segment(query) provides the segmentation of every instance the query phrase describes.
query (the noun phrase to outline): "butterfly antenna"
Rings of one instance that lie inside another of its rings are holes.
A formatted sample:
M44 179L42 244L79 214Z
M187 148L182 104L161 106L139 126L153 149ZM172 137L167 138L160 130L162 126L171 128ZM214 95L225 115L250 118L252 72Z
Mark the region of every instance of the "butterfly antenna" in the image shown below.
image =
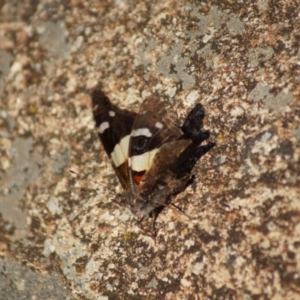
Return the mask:
M170 207L171 208L177 211L178 211L184 215L190 220L192 220L192 218L188 215L178 206L172 203L169 203Z
M89 181L90 182L94 183L100 186L104 186L104 184L100 184L100 183L88 178L87 177L86 175L82 175L72 170L69 170L70 173L77 175L81 177L81 179L85 179Z

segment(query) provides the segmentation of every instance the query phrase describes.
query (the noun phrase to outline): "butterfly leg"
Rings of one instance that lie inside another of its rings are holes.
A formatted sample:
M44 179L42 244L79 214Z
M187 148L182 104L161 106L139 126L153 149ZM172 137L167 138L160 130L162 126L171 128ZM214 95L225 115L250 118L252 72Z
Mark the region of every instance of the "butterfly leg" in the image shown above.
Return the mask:
M149 230L144 228L141 224L142 222L145 218L145 216L143 216L138 222L138 226L143 232L143 234L150 237L156 242L156 239L157 233L155 224L156 220L155 218L152 225L153 227L152 231L151 229Z

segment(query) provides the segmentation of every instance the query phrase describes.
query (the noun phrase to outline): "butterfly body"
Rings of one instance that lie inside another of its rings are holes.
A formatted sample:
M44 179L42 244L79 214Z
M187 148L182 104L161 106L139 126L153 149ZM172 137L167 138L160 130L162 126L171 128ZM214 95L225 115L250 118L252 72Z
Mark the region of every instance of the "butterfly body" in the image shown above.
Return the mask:
M146 99L141 105L138 113L119 108L111 102L101 90L97 89L92 94L93 113L99 137L125 192L117 196L116 201L119 205L123 205L136 215L150 215L157 209L168 205L172 197L183 191L193 178L190 172L200 157L213 147L215 143L209 143L203 147L199 145L209 137L208 131L203 131L204 108L199 104L189 113L182 127L176 126L169 120L165 106L158 98L152 97Z

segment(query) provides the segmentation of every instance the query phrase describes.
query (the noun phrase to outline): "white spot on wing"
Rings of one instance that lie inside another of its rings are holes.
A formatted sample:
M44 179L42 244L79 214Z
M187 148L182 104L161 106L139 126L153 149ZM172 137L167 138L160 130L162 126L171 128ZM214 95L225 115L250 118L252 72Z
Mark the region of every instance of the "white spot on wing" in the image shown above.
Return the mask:
M98 128L98 131L101 135L108 127L109 129L109 123L107 122L103 122L103 124L102 122Z
M95 111L98 109L99 105L97 103L93 108L94 112Z
M159 122L156 122L155 125L155 127L159 129L163 128L163 124Z
M131 136L135 136L134 137L138 136L142 136L151 137L152 135L152 134L148 128L138 128L140 129L136 129L132 131Z
M154 158L158 150L159 149L154 149L151 151L149 151L139 155L132 156L131 159L131 167L133 171L139 172L144 171L150 169L151 166Z
M108 113L110 117L114 117L116 115L114 111L109 111Z
M115 166L118 167L124 163L128 158L128 151L129 145L130 135L126 135L114 148L114 149L111 154L111 158Z

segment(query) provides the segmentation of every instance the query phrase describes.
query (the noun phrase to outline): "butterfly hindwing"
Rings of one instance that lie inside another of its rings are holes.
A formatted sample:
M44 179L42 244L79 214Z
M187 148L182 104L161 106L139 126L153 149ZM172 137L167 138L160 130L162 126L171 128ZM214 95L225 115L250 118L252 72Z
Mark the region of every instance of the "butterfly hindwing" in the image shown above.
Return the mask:
M167 111L162 101L154 97L149 97L142 103L133 125L130 142L129 152L131 172L128 176L132 176L132 181L139 186L139 192L150 193L155 186L158 180L164 177L165 173L169 171L170 166L183 150L191 141L180 139L183 135L183 131L172 123L167 116Z

